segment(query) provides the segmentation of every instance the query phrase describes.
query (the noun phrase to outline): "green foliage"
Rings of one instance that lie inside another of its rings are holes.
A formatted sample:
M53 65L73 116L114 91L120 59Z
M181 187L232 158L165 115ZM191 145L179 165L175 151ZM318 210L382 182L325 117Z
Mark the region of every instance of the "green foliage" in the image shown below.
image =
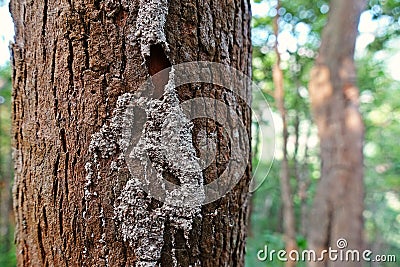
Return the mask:
M370 0L368 6L370 14L371 13L374 20L383 24L383 27L379 27L375 35L375 40L369 45L370 51L379 51L387 48L387 43L400 35L400 0Z
M11 117L10 113L11 109L11 71L9 65L0 69L0 155L7 155L10 150L10 137Z
M11 121L11 71L10 66L6 66L0 69L0 177L2 177L8 173L10 173L10 163L11 143L10 139Z
M400 0L370 0L367 11L378 25L373 33L374 38L364 51L358 51L356 60L358 72L358 83L360 90L361 109L365 123L365 185L366 191L364 216L368 246L374 253L398 255L400 248L400 148L398 141L400 134L400 82L392 78L387 62L393 54L400 53L399 39L400 19ZM285 103L288 118L290 166L297 229L300 233L301 215L301 205L310 208L320 174L319 152L317 144L310 144L306 156L301 146L297 151L294 142L296 134L303 137L308 135L311 143L316 143L317 137L309 110L308 86L309 76L319 46L321 32L326 22L329 9L329 1L281 0L281 9L275 10L276 0L257 0L252 8L258 10L257 2L269 7L262 15L258 14L253 17L253 79L262 89L267 99L275 112L273 95L274 85L272 79L272 69L276 59L274 47L276 39L272 30L273 17L279 12L279 50L282 60L281 67L284 73ZM257 260L256 253L266 245L277 250L284 248L282 232L282 215L279 182L280 159L278 153L269 175L263 185L253 195L250 233L247 243L246 266L283 266L282 262L261 262ZM299 182L295 177L295 170L303 167L303 173L308 173L307 198L302 200L297 193ZM308 247L304 236L298 235L298 246L300 250ZM379 266L398 266L390 263L383 263ZM268 164L260 162L261 166L268 168ZM277 133L278 145L280 136L279 130ZM257 113L257 104L253 108ZM254 165L260 163L253 160ZM255 104L260 100L254 99Z
M5 267L11 267L16 266L16 255L15 246L13 242L14 229L12 229L7 236L0 240L0 266Z
M11 121L11 70L10 66L5 66L0 69L0 197L1 195L0 201L5 200L3 196L7 190L10 196L11 194L12 171L11 154L11 141L10 137ZM9 214L1 214L1 223L6 225L0 225L2 230L0 234L0 266L9 267L16 266L15 246L13 242L14 228L11 222L7 222L4 218L9 218ZM2 205L7 205L7 203L0 203ZM12 212L10 209L10 215ZM9 208L11 209L11 204Z
M386 71L385 62L381 60L374 59L373 51L358 61L359 75L359 84L361 91L361 105L366 127L365 144L365 181L367 190L365 202L366 207L364 215L366 221L367 237L370 243L380 244L380 249L386 253L397 255L400 248L400 166L399 162L400 154L400 148L398 145L398 139L400 135L400 81L393 80Z

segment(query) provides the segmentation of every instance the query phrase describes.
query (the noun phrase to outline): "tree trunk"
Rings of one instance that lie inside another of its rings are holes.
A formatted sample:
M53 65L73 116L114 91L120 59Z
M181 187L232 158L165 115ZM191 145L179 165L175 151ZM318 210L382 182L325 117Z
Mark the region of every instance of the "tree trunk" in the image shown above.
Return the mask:
M286 112L284 104L284 79L283 72L280 66L281 61L280 54L278 50L278 41L279 28L278 24L279 14L276 14L274 21L274 30L276 38L275 49L277 58L276 63L273 69L273 79L275 88L274 91L274 95L277 107L282 120L283 129L282 132L283 140L282 149L283 155L280 172L280 181L283 217L283 225L285 240L285 249L288 254L292 251L297 249L295 215L294 211L292 191L290 181L289 165L287 148L288 142L288 132L286 116ZM295 262L289 259L284 266L291 267L296 266ZM278 0L277 11L280 7L280 3Z
M223 63L251 76L250 1L178 1L174 0L92 1L39 1L29 2L12 0L10 6L16 29L15 43L12 48L13 56L13 137L15 168L14 205L16 220L17 261L20 266L243 266L248 205L248 186L250 178L250 164L234 189L217 201L192 209L171 207L151 197L132 185L132 176L124 159L124 143L116 140L126 123L115 117L148 77L171 65L192 61L209 61ZM201 174L206 185L224 171L230 156L230 146L223 134L222 127L211 121L196 120L192 131L185 129L192 138L187 142L200 153L196 134L205 133L208 137L215 136L216 158ZM195 84L178 87L178 97L182 101L198 96L212 97L225 103L239 114L250 137L250 112L246 105L250 100L250 86L243 87L245 99L238 99L219 86ZM151 103L165 103L164 86L171 81L171 74L153 79L155 100ZM162 163L155 152L151 159L166 180L183 179L162 169ZM162 127L154 119L145 127ZM136 120L131 132L138 131L141 122Z
M309 238L309 247L318 251L330 248L337 249L338 240L344 238L347 242L346 249L362 249L363 245L362 233L363 229L363 220L362 216L364 192L363 185L363 155L362 151L364 129L358 102L359 94L356 85L356 75L354 63L354 53L357 30L360 15L365 5L365 0L348 1L344 0L333 0L331 3L329 19L322 36L322 42L315 66L311 73L311 79L309 87L314 118L318 128L321 151L321 179L319 183L310 219ZM320 263L311 263L310 266L361 266L361 262L331 262L327 261ZM338 245L343 248L344 243Z

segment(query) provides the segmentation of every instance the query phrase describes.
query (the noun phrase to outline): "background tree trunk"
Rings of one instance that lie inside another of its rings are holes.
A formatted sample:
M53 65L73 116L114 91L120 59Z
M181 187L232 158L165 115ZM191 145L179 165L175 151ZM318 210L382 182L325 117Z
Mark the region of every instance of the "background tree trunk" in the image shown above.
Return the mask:
M113 1L66 0L29 2L12 0L10 6L16 29L15 43L12 48L13 56L13 132L15 171L14 202L16 221L17 260L19 266L141 266L243 266L248 204L248 185L250 177L250 164L236 187L224 197L201 208L200 214L192 218L165 219L161 213L146 223L147 215L160 208L163 204L138 195L134 199L145 205L130 211L122 222L114 212L131 174L121 156L121 147L106 136L118 98L129 92L134 92L148 76L172 64L200 60L218 62L229 65L251 76L250 1L201 1L153 0ZM179 98L184 100L199 96L214 97L235 108L250 133L250 113L244 102L249 103L250 97L241 102L225 93L223 89L210 85L189 85L179 88ZM215 179L224 169L229 153L228 145L223 138L217 141L217 158L204 172L205 183ZM209 122L200 121L195 123L193 134L205 129L207 133L222 133L220 127ZM126 236L123 227L140 227L142 235ZM159 97L166 80L153 80L156 88L155 96ZM179 224L182 220L191 222L185 230ZM251 95L248 85L246 95ZM103 134L103 139L95 139Z
M283 225L285 240L285 249L288 254L292 251L297 249L296 234L296 226L292 190L290 180L289 164L287 147L288 145L288 139L289 133L288 133L284 95L285 97L284 82L284 75L280 66L281 62L280 54L278 48L279 22L279 14L277 13L274 19L274 32L276 37L275 50L277 59L273 69L274 94L276 105L282 120L282 139L283 137L282 152L283 156L281 164L280 175L280 183L282 204L283 220ZM297 266L295 262L289 259L285 264L286 267L290 267ZM277 9L278 11L280 8L280 1L278 0Z
M309 88L314 118L317 125L320 140L322 168L321 179L319 183L310 219L309 238L309 247L318 251L331 247L336 250L338 240L342 238L347 239L347 249L362 249L363 245L362 233L363 229L363 220L362 216L364 192L363 187L363 156L362 152L364 127L358 107L359 94L356 85L356 73L353 59L359 18L365 4L364 0L347 1L343 0L331 0L329 20L323 32L321 45L314 69L312 70ZM310 266L361 266L361 263L353 262L327 262L321 263L311 263Z

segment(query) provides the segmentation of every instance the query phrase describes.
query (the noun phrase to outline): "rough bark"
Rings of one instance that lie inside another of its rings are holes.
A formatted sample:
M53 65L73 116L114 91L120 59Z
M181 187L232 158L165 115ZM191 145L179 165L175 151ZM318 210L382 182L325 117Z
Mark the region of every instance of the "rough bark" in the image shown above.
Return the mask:
M364 192L363 185L363 156L362 152L364 127L359 110L358 100L359 96L356 84L356 75L354 63L354 52L359 18L365 4L364 0L349 1L345 0L332 0L328 22L323 32L321 45L314 69L312 70L309 88L314 119L317 124L321 150L321 179L319 183L310 218L309 239L310 248L320 251L329 247L337 249L337 241L341 238L345 238L348 244L347 249L362 249L363 243L362 235L363 227L363 221L362 217ZM311 263L310 266L362 266L360 262L330 262L326 261L321 263Z
M248 185L250 177L250 164L236 187L224 197L200 208L197 214L184 213L180 218L168 216L162 203L139 194L128 195L131 175L121 155L121 144L112 139L118 124L113 117L127 98L152 74L172 64L200 60L218 62L229 65L251 76L250 7L249 1L165 0L137 1L91 1L87 0L25 1L12 0L10 6L16 29L15 42L12 47L13 57L13 133L15 169L14 202L16 221L17 259L19 266L238 266L244 265L244 250L248 209ZM250 132L250 112L246 105L251 98L239 100L218 86L198 84L179 87L178 94L181 101L198 96L207 96L220 100L236 110ZM198 150L196 136L199 132L216 133L220 139L216 141L216 159L203 173L204 183L212 181L223 171L229 156L229 145L220 126L208 121L195 121L192 133L194 146ZM159 98L169 77L159 77L153 81L155 88L154 96ZM135 205L127 208L125 216L116 212L125 201L135 201ZM141 230L140 234L129 230L129 225ZM249 86L245 86L246 96L251 95ZM176 179L165 172L166 179Z
M285 93L284 88L284 75L280 65L281 61L280 54L278 50L278 41L276 41L275 46L276 55L277 59L273 69L273 79L275 88L274 91L274 95L276 103L282 122L283 129L282 130L282 135L283 139L282 150L283 157L281 162L280 177L281 198L282 202L283 224L285 243L285 249L288 254L292 251L297 249L295 215L294 211L292 191L290 181L290 177L287 146L288 144L288 132L286 114L286 110L284 104L284 97ZM279 28L278 19L279 21L279 14L276 14L274 21L274 32L277 40L278 40ZM291 267L297 265L293 260L288 260L284 266ZM278 0L277 11L280 7L280 3Z

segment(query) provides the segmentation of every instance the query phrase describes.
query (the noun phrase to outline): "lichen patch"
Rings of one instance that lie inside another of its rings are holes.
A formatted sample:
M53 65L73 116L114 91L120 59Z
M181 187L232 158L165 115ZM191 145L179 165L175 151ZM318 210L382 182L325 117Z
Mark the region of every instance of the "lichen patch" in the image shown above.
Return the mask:
M155 266L159 260L164 243L163 235L166 221L171 225L173 233L182 230L189 247L189 235L192 228L193 220L200 217L201 206L204 200L203 177L202 170L192 140L192 124L181 109L174 82L174 72L172 68L169 81L165 88L164 96L160 99L153 99L144 97L145 93L141 91L133 94L127 93L120 96L110 122L102 127L98 133L93 134L89 149L92 160L86 164L87 174L85 188L85 202L89 201L93 194L90 189L95 178L100 179L99 172L99 160L113 157L120 153L110 165L110 172L118 171L123 165L127 164L132 177L127 181L114 205L115 220L120 229L123 240L129 244L134 250L137 261L136 266ZM134 128L136 120L142 120L141 115L137 110L145 110L145 122L141 130ZM174 184L166 180L163 176L166 171L177 180L179 185ZM162 202L154 206L154 198Z
M143 58L150 56L150 46L156 44L161 44L165 50L168 50L168 46L165 35L164 31L164 27L166 19L168 12L168 0L141 0L140 5L136 27L133 34L130 38L134 39L132 43L136 43L136 40L139 39L139 41Z

